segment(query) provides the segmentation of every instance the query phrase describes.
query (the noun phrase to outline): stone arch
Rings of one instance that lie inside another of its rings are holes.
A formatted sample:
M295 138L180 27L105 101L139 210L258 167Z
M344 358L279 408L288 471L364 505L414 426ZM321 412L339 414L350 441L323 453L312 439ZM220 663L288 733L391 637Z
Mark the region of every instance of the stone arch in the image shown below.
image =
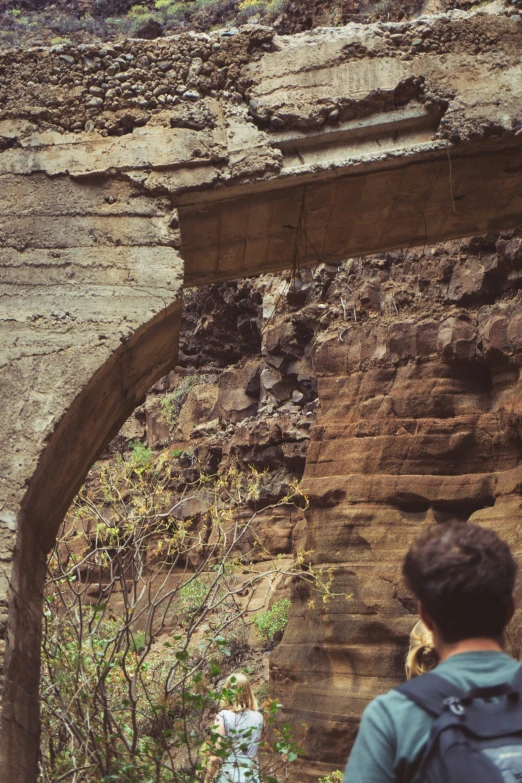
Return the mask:
M293 264L296 231L307 208L304 264L325 261L511 227L521 220L520 172L522 157L519 132L521 105L518 17L481 9L471 15L443 15L425 24L427 45L420 41L416 23L401 26L400 42L376 25L320 32L272 43L273 35L255 26L219 44L217 57L230 56L228 77L195 103L196 119L182 124L158 110L150 125L120 138L103 138L95 133L40 133L66 100L43 78L31 98L17 61L2 60L10 103L0 122L0 395L4 404L0 426L0 658L6 648L0 766L4 777L15 783L34 783L36 764L39 610L43 557L61 517L99 449L152 383L173 362L180 311L181 264L175 250L180 240L170 207L178 207L189 284L286 269ZM28 70L44 77L47 65L69 70L71 61L52 50L27 54ZM78 118L97 114L89 92L78 85ZM97 427L83 427L87 412L101 414ZM250 62L238 59L233 50L241 39ZM90 68L81 53L75 50L78 70ZM186 52L187 39L167 43ZM56 465L67 465L66 480L56 474ZM477 58L484 40L495 40Z
M4 337L0 351L0 389L4 406L1 428L2 453L0 457L1 605L1 633L4 656L0 767L6 779L35 783L37 766L39 722L38 705L40 624L45 558L65 512L100 450L141 400L152 383L168 371L176 361L181 314L182 262L170 242L168 223L171 219L170 206L140 196L130 184L105 177L79 185L65 176L54 180L41 175L2 177L4 186L11 188L15 208L35 190L40 191L42 210L63 209L57 231L47 233L43 224L50 216L37 216L34 230L23 247L9 231L3 235L1 295L6 304L0 322ZM85 221L102 224L96 235L86 230Z

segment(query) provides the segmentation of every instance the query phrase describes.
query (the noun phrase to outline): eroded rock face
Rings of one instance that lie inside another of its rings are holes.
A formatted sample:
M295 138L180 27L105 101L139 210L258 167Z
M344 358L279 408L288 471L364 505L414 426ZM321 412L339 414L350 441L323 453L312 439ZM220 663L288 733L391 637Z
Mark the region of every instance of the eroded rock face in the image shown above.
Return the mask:
M106 456L115 450L127 449L138 438L154 449L169 447L169 459L175 460L172 503L176 503L188 484L205 475L225 477L231 468L247 474L253 470L259 474L259 495L244 509L247 516L259 512L251 528L253 534L242 538L244 552L251 552L255 537L262 545L255 557L262 560L282 554L289 554L295 549L294 530L303 514L291 504L269 509L287 495L303 476L311 429L317 403L317 389L311 356L314 331L314 307L310 313L292 304L293 287L289 278L262 277L239 282L218 284L200 289L187 297L180 342L179 363L175 370L152 387L145 403L137 409L112 443ZM314 285L312 271L305 271L294 287L314 298L322 284Z
M518 527L522 519L520 458L522 451L521 432L522 300L516 284L520 237L490 237L433 249L411 261L389 255L364 262L350 261L332 284L338 293L352 289L352 301L343 300L348 314L354 305L350 324L341 328L337 321L317 337L313 363L317 372L320 407L307 456L303 487L310 500L303 548L312 549L315 564L333 568L332 600L325 604L313 594L296 593L287 632L271 660L273 689L302 729L302 740L307 756L295 779L315 781L319 772L344 765L366 702L404 679L404 654L417 607L400 581L400 564L413 537L428 523L470 519L494 527L520 556ZM510 635L518 639L517 621ZM361 295L370 288L373 296Z
M415 533L431 522L471 519L494 527L518 552L518 527L522 517L520 370L522 363L522 299L518 283L522 259L520 232L482 236L416 251L387 253L299 271L294 280L267 277L203 289L187 310L177 374L200 373L202 382L188 395L179 416L186 439L178 448L192 449L200 470L210 473L232 466L263 471L258 507L268 507L286 494L291 481L304 475L302 487L311 505L306 512L292 508L265 509L258 517L255 531L266 547L266 557L311 550L314 564L332 570L332 599L328 602L296 585L288 631L271 658L272 684L307 754L295 772L296 780L316 783L318 775L343 766L355 735L360 715L369 699L403 680L404 654L417 607L400 580L401 561ZM168 391L169 379L163 380L145 407L146 421ZM255 339L242 344L237 324L246 320ZM204 411L197 401L210 391L219 409ZM253 407L238 416L239 407L222 404L236 396ZM185 479L193 479L194 462L189 462ZM234 361L239 346L246 348L243 360ZM510 639L520 642L516 623ZM214 384L207 382L209 371L216 372Z

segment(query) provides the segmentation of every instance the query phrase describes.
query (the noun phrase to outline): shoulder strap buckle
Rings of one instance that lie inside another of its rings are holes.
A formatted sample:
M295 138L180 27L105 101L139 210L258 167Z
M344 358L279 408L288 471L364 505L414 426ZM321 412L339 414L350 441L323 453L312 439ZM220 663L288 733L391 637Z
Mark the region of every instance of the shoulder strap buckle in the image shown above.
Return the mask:
M435 718L442 714L449 705L448 700L455 706L458 702L461 706L465 696L463 691L437 674L431 672L412 679L395 689L408 698L430 715ZM462 716L463 712L451 710L456 715Z
M454 696L450 696L443 700L444 706L448 707L453 714L460 717L465 714L465 708L462 703L459 697Z

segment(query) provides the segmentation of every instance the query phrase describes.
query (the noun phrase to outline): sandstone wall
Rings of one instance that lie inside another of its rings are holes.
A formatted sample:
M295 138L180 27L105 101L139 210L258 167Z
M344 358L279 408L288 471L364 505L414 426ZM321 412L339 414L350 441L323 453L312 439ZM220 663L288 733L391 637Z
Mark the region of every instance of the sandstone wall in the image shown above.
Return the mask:
M428 523L469 519L492 526L509 542L518 558L522 555L520 524L522 517L521 431L522 303L519 288L522 248L519 236L497 239L493 236L431 250L408 259L392 253L367 262L352 259L331 285L330 302L343 297L349 321L335 324L316 338L315 357L320 405L307 456L303 487L310 499L304 547L313 550L313 561L333 570L333 599L326 604L312 594L296 593L288 628L271 661L273 687L300 728L307 758L295 780L315 780L318 772L344 765L356 731L360 714L369 699L399 683L404 677L404 656L417 607L400 580L400 563L414 535ZM509 635L516 651L520 649L520 611Z

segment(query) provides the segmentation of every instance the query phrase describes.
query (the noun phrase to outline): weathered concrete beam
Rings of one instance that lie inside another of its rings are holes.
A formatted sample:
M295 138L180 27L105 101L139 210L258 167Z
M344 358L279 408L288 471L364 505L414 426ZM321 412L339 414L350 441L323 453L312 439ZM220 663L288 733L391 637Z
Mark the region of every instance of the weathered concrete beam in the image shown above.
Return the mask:
M0 173L86 176L117 173L153 193L163 193L178 207L186 280L189 285L289 268L297 258L302 265L511 227L522 219L522 199L519 174L522 168L522 67L519 55L522 38L522 23L493 4L475 13L452 12L399 25L359 25L280 38L250 27L239 35L254 61L241 65L229 50L228 89L213 89L183 107L183 118L160 106L146 125L123 137L103 137L94 130L88 133L39 132L38 122L0 122L0 135L10 142L0 159ZM138 216L126 224L126 237L112 236L111 241L131 242L155 229L153 216ZM87 245L103 231L105 215L91 213L88 223L78 224L78 242ZM18 216L4 228L7 243L19 243L39 230L38 223L30 229ZM60 243L60 232L68 235L67 220L40 223ZM165 58L187 43L175 38L161 45ZM271 38L271 52L250 52L263 36ZM88 80L89 67L75 66L77 72ZM219 39L220 56L225 63L222 47L232 47ZM193 46L208 44L195 36ZM147 44L149 54L160 44ZM209 70L214 54L206 54ZM163 89L170 90L168 72Z
M501 149L486 145L484 149L467 155L445 149L439 155L428 149L424 154L417 149L387 157L378 164L373 159L357 167L353 165L303 176L304 184L257 193L244 192L238 197L179 207L183 253L186 264L186 281L188 285L291 268L297 251L298 262L302 266L397 248L431 244L444 240L513 227L522 221L522 191L520 177L522 169L522 144Z
M247 67L249 107L259 126L265 123L268 143L282 154L280 171L252 184L232 183L223 188L202 188L173 198L179 206L187 282L224 278L238 273L246 275L292 267L297 250L301 265L426 243L517 225L522 217L520 174L522 170L522 68L519 58L522 30L521 22L493 14L493 5L481 13L444 15L401 26L363 26L276 39L276 51ZM248 159L245 133L231 120L227 129L230 158Z

